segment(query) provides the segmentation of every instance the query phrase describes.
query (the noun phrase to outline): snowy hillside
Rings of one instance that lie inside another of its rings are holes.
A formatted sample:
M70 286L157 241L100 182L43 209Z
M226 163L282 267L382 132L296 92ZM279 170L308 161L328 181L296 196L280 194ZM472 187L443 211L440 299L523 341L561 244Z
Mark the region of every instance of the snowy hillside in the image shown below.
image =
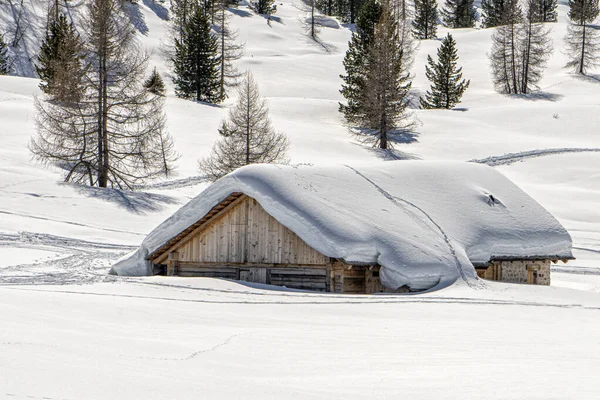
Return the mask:
M197 160L207 154L218 135L217 128L235 97L216 107L175 98L170 79L170 67L160 50L169 34L168 3L139 0L130 10L141 41L168 85L167 112L169 130L181 155L175 177L132 193L60 183L60 171L33 163L27 145L35 131L33 99L40 92L30 63L39 45L46 9L42 0L27 0L29 27L17 56L17 76L0 76L0 288L3 300L0 304L0 397L73 399L228 398L396 398L407 396L436 399L465 398L598 399L600 275L600 75L582 78L563 68L567 60L562 52L568 6L561 1L558 24L551 24L554 50L538 92L527 96L504 96L493 91L488 64L491 29L453 29L464 76L472 82L457 110L413 110L419 122L415 132L385 154L361 144L348 134L338 110L343 59L351 28L332 19L322 31L320 45L305 36L295 0L281 0L271 24L244 5L231 12L231 23L247 46L237 68L252 71L269 103L274 127L290 135L292 163L335 164L367 163L384 159L471 160L494 166L553 214L573 236L575 261L554 268L550 288L488 283L480 291L458 286L425 296L350 297L284 292L210 279L125 278L106 276L114 260L135 249L152 229L208 186L197 170ZM429 89L424 67L427 54L434 55L440 41L423 41L414 64L413 98ZM0 28L13 33L19 2L0 2ZM72 6L75 19L82 9ZM439 28L440 38L449 30Z

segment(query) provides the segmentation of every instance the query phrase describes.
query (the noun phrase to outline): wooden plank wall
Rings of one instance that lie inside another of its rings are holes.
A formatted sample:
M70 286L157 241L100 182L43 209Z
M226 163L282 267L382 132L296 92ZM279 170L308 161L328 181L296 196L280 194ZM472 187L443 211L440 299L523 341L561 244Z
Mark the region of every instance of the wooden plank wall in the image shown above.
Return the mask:
M266 212L257 201L246 196L242 201L226 213L209 222L207 227L177 249L179 261L189 262L255 263L278 264L325 265L329 264L329 258L324 256L309 246L293 232L281 224Z

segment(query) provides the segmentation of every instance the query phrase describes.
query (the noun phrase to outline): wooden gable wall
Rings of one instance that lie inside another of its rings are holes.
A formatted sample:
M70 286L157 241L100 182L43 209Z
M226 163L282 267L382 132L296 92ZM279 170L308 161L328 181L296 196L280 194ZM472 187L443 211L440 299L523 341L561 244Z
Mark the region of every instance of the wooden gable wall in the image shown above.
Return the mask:
M222 214L207 222L204 228L177 248L177 260L183 262L212 263L245 263L268 264L319 265L325 265L329 264L329 259L311 247L290 230L281 224L263 209L257 201L247 196L243 196L232 208Z

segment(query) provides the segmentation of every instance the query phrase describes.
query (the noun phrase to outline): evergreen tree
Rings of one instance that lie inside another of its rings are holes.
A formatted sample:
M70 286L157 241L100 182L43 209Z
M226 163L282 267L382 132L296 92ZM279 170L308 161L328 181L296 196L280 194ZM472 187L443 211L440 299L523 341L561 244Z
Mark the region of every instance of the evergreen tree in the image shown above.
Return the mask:
M4 35L0 32L0 75L7 75L9 72L9 66L8 47L4 39Z
M165 128L164 99L159 96L151 95L143 86L142 78L146 71L148 56L140 52L134 37L134 30L123 11L119 0L90 0L86 17L84 48L88 65L83 69L82 96L75 102L42 101L38 97L35 102L37 113L36 117L37 135L30 143L30 149L37 160L47 164L57 164L65 170L65 181L88 184L93 186L126 188L131 189L149 179L169 173L176 158L171 138Z
M415 0L415 18L413 22L413 33L417 39L423 40L436 38L438 18L437 1L435 0Z
M585 74L590 69L600 65L600 40L598 31L589 25L594 22L600 13L600 9L598 0L569 0L570 9L568 14L570 21L565 39L567 49L567 53L570 59L566 66L572 68L578 73Z
M213 181L218 179L240 167L256 163L271 163L288 164L287 152L289 145L288 139L284 134L275 132L271 125L268 107L265 100L260 97L258 86L254 80L252 74L248 72L244 81L240 86L237 103L229 112L229 119L222 122L219 132L221 137L214 145L209 156L199 161L199 169Z
M444 7L441 12L442 16L442 20L447 27L454 28L470 28L475 26L476 18L476 10L473 4L473 0L446 0Z
M374 27L372 40L369 46L366 65L366 72L359 88L360 107L350 121L354 121L362 129L357 132L365 142L370 142L381 149L391 149L390 136L394 131L408 129L413 125L409 112L407 114L408 96L411 85L410 76L403 65L404 58L403 54L404 50L400 43L399 32L393 17L392 11L388 2L384 2L381 6L382 8L380 20Z
M347 104L339 103L339 111L344 114L345 119L350 123L356 123L355 119L362 107L361 102L362 98L361 89L364 85L364 81L367 69L367 62L370 44L372 40L375 26L379 20L381 15L381 6L376 0L368 0L362 8L357 20L356 29L353 33L343 63L345 69L346 75L339 75L344 82L340 91L346 100Z
M462 68L457 68L458 57L456 47L456 42L450 34L447 34L437 52L438 61L434 62L430 55L427 56L429 66L426 66L426 76L432 84L430 91L427 92L425 98L421 98L420 102L423 107L428 109L435 108L442 108L449 109L458 104L465 90L469 87L470 81L465 81L462 77Z
M596 19L599 14L600 10L598 0L569 0L569 11L568 15L570 20L574 21L575 23L580 24L592 23Z
M155 95L164 97L166 93L166 90L164 82L161 76L157 70L155 66L153 71L146 81L144 82L144 86L146 90Z
M557 22L557 8L558 4L557 0L534 0L533 2L529 2L530 12L532 15L531 19L533 23L548 22Z
M81 40L73 24L69 22L64 14L59 14L58 18L52 22L41 47L36 66L36 70L41 80L40 89L57 101L76 102L81 95L81 83L83 75L82 66L84 62L84 54Z
M175 28L175 35L180 41L184 39L185 29L192 15L199 4L199 0L171 0L171 5L170 12L173 23L173 27Z
M252 2L252 6L251 7L256 13L264 15L271 15L276 13L277 8L274 0L257 0L256 2Z
M502 25L502 20L504 13L505 3L511 0L482 0L481 4L482 14L482 24L484 28L489 28L498 26Z
M175 39L175 54L173 59L175 76L173 80L175 84L177 96L211 103L220 103L223 99L219 86L219 68L221 60L218 54L218 46L217 37L211 33L211 28L206 14L201 7L197 7L185 27L182 40Z

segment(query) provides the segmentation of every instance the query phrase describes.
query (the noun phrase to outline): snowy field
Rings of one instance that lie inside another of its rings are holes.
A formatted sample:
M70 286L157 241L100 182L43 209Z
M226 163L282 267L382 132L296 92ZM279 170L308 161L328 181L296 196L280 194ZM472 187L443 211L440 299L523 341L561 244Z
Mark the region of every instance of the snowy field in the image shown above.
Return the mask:
M343 58L351 31L337 22L322 30L321 45L303 36L298 11L291 0L283 0L271 25L242 5L231 17L247 47L238 65L241 70L251 69L270 105L274 127L290 135L292 162L321 164L360 163L384 159L473 160L494 166L555 215L573 237L576 260L554 267L551 287L487 283L477 289L457 285L438 292L412 296L348 296L291 292L212 279L152 278L121 278L106 275L114 261L137 247L152 229L207 186L195 167L198 159L207 154L217 136L217 127L233 100L217 107L176 99L171 88L167 103L169 127L181 156L176 177L132 193L61 184L59 171L32 163L26 146L34 132L33 96L39 94L37 79L0 76L0 399L284 399L364 398L491 399L595 399L600 397L600 183L600 77L580 78L565 70L561 43L565 32L566 1L559 6L559 23L552 25L555 50L538 93L517 98L496 94L492 88L486 54L491 47L490 30L470 29L453 30L465 76L472 83L457 111L414 111L420 126L391 152L383 153L361 145L349 136L337 111ZM144 0L137 3L139 38L154 53L152 61L168 82L168 67L157 50L169 27L162 4ZM428 89L424 65L427 54L434 55L439 41L422 42L413 68L415 97ZM8 18L10 5L1 3L2 24Z

